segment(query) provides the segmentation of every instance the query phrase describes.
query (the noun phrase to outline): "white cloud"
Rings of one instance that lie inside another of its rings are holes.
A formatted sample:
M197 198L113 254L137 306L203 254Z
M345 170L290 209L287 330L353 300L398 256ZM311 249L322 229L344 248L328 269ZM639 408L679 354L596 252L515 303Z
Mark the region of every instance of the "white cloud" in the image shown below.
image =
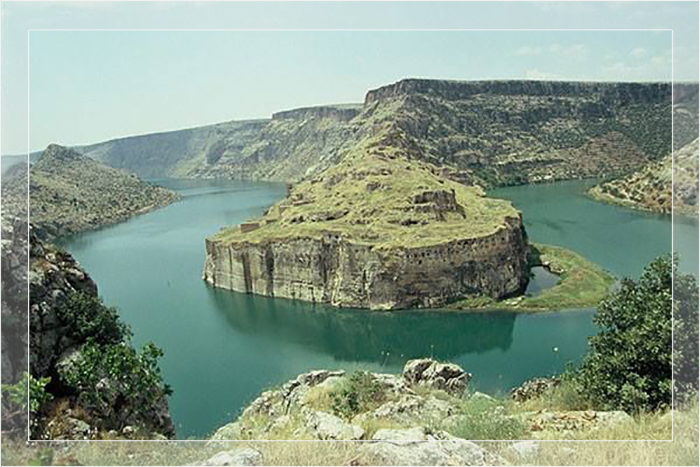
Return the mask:
M565 46L558 44L553 44L549 50L553 53L561 56L565 58L570 59L581 61L586 59L589 54L589 49L585 45L581 44L576 44Z
M536 69L527 69L524 74L526 79L541 80L557 80L561 79L561 76L554 73L547 72Z
M671 64L670 57L666 55L657 55L648 60L631 64L624 61L620 61L608 66L604 66L601 70L601 79L609 81L670 81L671 77Z
M640 47L636 47L638 48L633 49L630 53L631 56L637 59L640 59L646 56L647 52L646 48Z
M527 56L540 55L542 52L542 47L538 46L534 47L530 46L522 46L516 50L516 54L519 55Z

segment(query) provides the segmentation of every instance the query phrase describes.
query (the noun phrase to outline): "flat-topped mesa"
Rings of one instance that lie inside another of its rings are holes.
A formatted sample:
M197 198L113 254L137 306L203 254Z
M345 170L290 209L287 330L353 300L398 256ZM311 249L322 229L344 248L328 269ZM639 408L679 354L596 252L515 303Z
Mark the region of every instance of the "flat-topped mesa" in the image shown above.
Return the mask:
M413 79L405 79L392 84L368 91L365 98L365 105L381 100L409 94L424 94L449 100L456 99L465 99L478 94L546 96L584 96L592 94L599 94L602 100L612 103L625 103L632 102L636 104L651 103L669 103L671 98L671 84L662 82L654 83L631 83L584 82L521 80L458 81L454 80Z
M241 292L326 303L338 306L389 310L393 309L438 307L469 295L477 294L500 298L521 292L528 282L527 239L520 214L509 202L485 197L482 190L439 178L424 164L402 158L391 159L380 156L349 157L315 178L296 185L287 198L269 209L263 217L234 228L226 229L206 240L207 256L203 278L214 286Z
M346 122L351 120L361 112L362 104L345 104L347 105L329 106L319 106L300 108L277 112L272 115L272 120L293 119L324 118L328 118L342 122Z

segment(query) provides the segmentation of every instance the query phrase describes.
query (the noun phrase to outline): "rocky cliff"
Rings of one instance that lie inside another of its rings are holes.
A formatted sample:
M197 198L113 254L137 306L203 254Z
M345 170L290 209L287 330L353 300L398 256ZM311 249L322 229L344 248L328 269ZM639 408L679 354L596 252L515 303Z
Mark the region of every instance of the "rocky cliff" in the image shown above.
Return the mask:
M377 130L377 121L390 122L413 147L415 156L435 164L453 179L485 185L502 185L588 177L608 177L628 173L664 156L671 145L671 109L678 128L697 129L697 85L679 84L674 87L675 103L671 103L671 85L664 83L582 83L531 81L485 81L471 82L408 79L368 92L362 105L325 106L280 112L268 120L233 122L186 130L120 139L79 148L84 153L110 165L131 170L140 175L152 176L250 178L263 180L296 181L316 175L336 162L340 153ZM686 137L677 132L674 144L678 148L690 142Z
M695 140L674 153L666 156L661 160L650 164L642 169L622 178L606 182L591 188L590 193L594 198L607 202L656 212L681 214L698 217L698 162L699 156L698 139Z
M634 424L633 418L623 412L570 411L560 412L545 410L535 412L520 409L519 404L541 396L552 387L542 380L530 382L513 392L513 402L509 403L469 389L471 374L455 364L438 362L431 359L409 360L400 375L356 371L350 375L342 371L318 370L302 374L278 388L266 391L250 403L236 420L218 429L211 437L212 443L227 440L365 440L358 449L364 456L392 465L481 465L493 463L504 466L504 459L491 455L489 451L465 439L552 439L556 436L576 437L595 434L595 430L620 424ZM416 463L413 456L423 456L426 462Z
M319 175L293 187L287 198L269 209L263 217L221 232L206 241L207 258L203 278L216 287L271 296L329 303L338 306L384 309L419 307L437 307L471 294L502 297L522 291L528 282L527 241L520 214L508 202L486 198L481 189L442 179L433 166L409 159L391 131L384 131L364 141L343 155L339 162Z
M169 392L160 377L157 362L160 351L147 345L140 354L130 346L130 330L118 317L116 310L103 305L97 296L97 286L71 255L50 244L42 242L29 230L30 271L24 282L29 281L30 306L29 359L31 375L34 381L45 381L47 397L43 397L32 410L31 427L33 439L98 439L102 438L163 439L174 437L175 433L168 409L167 396ZM25 223L24 230L15 227L16 236L27 232Z
M74 150L51 144L29 170L29 211L36 233L47 238L75 233L124 221L130 217L168 204L179 197L176 193L143 181L133 174L107 166L84 156ZM27 173L26 164L17 166L4 175L2 188L4 213L11 216L27 217Z

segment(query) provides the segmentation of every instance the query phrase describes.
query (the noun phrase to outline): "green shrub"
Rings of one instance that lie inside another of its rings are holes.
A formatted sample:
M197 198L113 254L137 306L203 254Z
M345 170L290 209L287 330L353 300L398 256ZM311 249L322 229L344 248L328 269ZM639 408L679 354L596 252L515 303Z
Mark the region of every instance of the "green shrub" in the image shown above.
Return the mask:
M350 420L357 414L372 410L380 405L385 400L386 396L385 392L380 382L376 380L372 374L368 372L358 370L353 373L341 387L331 393L332 405L332 409L335 414Z
M674 268L674 307L673 340L674 389L676 401L685 402L693 400L697 401L699 370L698 352L699 328L699 310L700 306L697 279L691 275L680 274Z
M494 440L523 439L528 437L528 430L526 425L518 416L509 415L506 407L497 401L479 397L466 399L461 405L458 414L454 417L455 421L444 428L451 434L460 438L471 440Z
M577 380L582 392L598 407L606 409L620 409L630 412L659 409L670 405L672 386L671 348L672 328L672 277L676 277L675 325L680 334L691 340L677 350L676 375L684 374L679 382L686 392L693 387L697 388L697 348L691 349L692 345L697 346L697 285L694 278L677 273L677 259L666 256L655 259L649 264L638 281L624 279L620 288L601 301L595 320L601 331L589 341L590 348L577 375Z
M2 422L3 430L26 430L27 421L26 420L28 409L32 426L36 423L38 415L44 407L53 397L51 393L47 392L46 387L50 381L49 377L37 379L25 372L20 381L14 384L2 384Z
M120 321L117 310L112 307L106 307L98 297L83 293L73 293L68 296L65 301L57 307L57 316L60 322L67 327L66 336L75 342L84 342L89 339L101 344L111 344L120 342L131 334L128 326Z
M62 380L76 392L78 403L102 420L105 426L121 428L131 420L137 419L146 421L160 403L163 397L171 393L169 386L164 385L157 360L163 355L163 351L151 343L145 345L140 354L127 343L100 345L91 341L83 346L76 361L62 369L60 375Z

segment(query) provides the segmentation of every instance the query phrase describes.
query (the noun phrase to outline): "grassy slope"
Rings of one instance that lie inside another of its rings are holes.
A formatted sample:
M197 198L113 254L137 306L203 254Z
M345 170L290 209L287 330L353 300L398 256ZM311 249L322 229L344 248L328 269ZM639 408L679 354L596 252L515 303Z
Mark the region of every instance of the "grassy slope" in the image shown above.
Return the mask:
M40 226L49 228L52 234L68 234L103 226L122 221L133 215L166 205L179 198L175 192L152 185L125 171L107 166L79 154L72 150L51 144L30 170L30 213L32 222ZM26 212L26 194L27 180L25 172L9 179L3 187L3 199L8 202L9 212Z
M675 152L673 161L670 154L663 159L625 177L607 182L589 189L589 195L595 199L603 202L656 212L670 213L672 208L672 200L675 214L698 216L698 139ZM674 200L671 199L671 189L673 183L675 193Z
M602 298L606 296L615 281L614 276L574 252L561 247L538 244L533 244L534 249L538 252L532 260L532 266L543 265L552 272L561 276L558 284L544 291L536 297L525 296L497 301L487 297L476 297L454 303L449 306L450 309L479 310L544 311L584 308L595 306Z
M296 237L318 238L325 232L340 234L354 242L370 244L380 247L415 247L447 242L459 238L475 238L494 233L503 225L505 217L518 217L518 212L509 202L485 197L483 191L477 187L469 187L443 178L433 173L431 165L405 158L396 147L387 146L382 140L381 134L364 140L345 155L340 163L324 172L319 176L295 186L289 197L271 208L263 218L255 220L263 225L257 230L243 234L236 228L225 229L213 238L225 242L261 242L273 239ZM432 210L421 211L412 200L414 196L427 191L454 191L456 199L464 212L445 212L445 217L440 220Z

